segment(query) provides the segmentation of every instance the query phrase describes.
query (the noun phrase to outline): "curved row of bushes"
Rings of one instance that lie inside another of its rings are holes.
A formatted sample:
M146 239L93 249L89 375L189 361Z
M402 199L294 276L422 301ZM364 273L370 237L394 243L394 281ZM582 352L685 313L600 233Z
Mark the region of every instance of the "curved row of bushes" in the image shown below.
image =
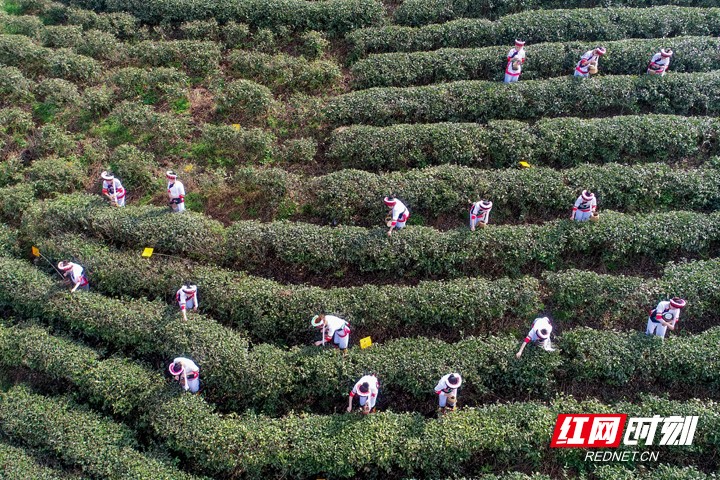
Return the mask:
M613 115L644 113L660 113L686 115L716 115L720 110L720 104L713 93L720 87L720 71L705 73L675 73L663 77L646 75L636 76L610 76L591 79L575 78L571 76L546 80L524 81L511 84L482 81L464 81L421 87L395 88L376 88L345 94L331 99L325 108L325 115L331 126L362 124L382 126L400 123L469 122L485 122L495 119L535 120L543 117Z
M376 87L402 87L462 80L478 80L503 81L508 47L498 46L476 49L444 49L428 52L374 54L354 64L351 69L353 89L361 89ZM644 74L651 57L662 48L671 47L675 53L671 63L671 72L703 72L720 69L720 57L709 52L717 52L720 41L715 37L684 37L649 39L630 39L603 43L609 52L600 61L602 74L621 75ZM580 56L596 47L596 43L573 42L569 43L542 43L527 47L527 61L523 66L521 81L534 80L572 74Z
M392 192L409 205L413 213L413 221L419 224L461 227L467 224L468 199L488 198L493 201L491 224L496 225L546 221L567 217L576 198L584 188L597 193L601 211L609 209L630 213L654 212L678 209L680 205L687 210L707 212L717 210L720 205L720 172L717 168L679 169L663 164L629 165L609 164L600 166L585 165L561 171L543 167L524 169L483 170L451 165L385 174L376 174L354 170L344 170L317 177L307 177L276 169L241 168L228 184L241 193L240 197L266 212L262 219L271 220L285 217L283 206L292 205L294 209L291 219L303 218L315 222L373 227L379 226L387 212L380 199ZM18 180L24 177L25 181L0 188L0 219L13 224L19 223L24 211L40 198L46 198L54 192L72 192L82 188L83 171L75 160L50 158L34 162L32 167L19 172ZM148 182L138 183L130 166L121 163L119 169L130 175L124 183L136 198L152 187Z
M418 28L391 26L361 29L350 33L345 37L351 45L351 58L357 58L369 53L380 53L396 51L422 51L443 48L458 48L503 45L511 46L517 37L528 41L528 47L541 42L586 41L607 41L631 38L658 38L688 35L713 35L720 30L720 9L667 6L644 8L626 8L622 7L529 11L502 17L493 22L483 19L464 19Z
M267 86L275 91L284 91L288 92L299 91L310 93L329 93L333 88L337 89L342 78L342 73L339 66L334 62L326 60L309 60L304 57L295 57L282 53L273 55L261 52L242 50L234 50L228 54L226 59L229 73L236 77L250 79Z
M66 400L45 397L31 393L23 387L15 387L0 395L0 431L14 440L57 456L67 465L76 466L98 478L142 478L165 479L189 479L196 478L138 451L138 444L130 429L96 414L77 408L73 403Z
M476 1L462 0L404 0L393 13L393 23L410 26L419 26L436 23L440 23L460 18L487 18L491 19L528 10L542 10L575 8L605 8L611 5L615 7L655 7L661 5L672 5L698 7L716 7L717 3L712 0L624 0L609 2L605 0L516 0L500 3L496 3L489 0Z
M0 217L5 221L13 223L19 223L23 212L38 198L45 198L57 192L71 192L82 188L85 177L85 172L76 158L60 158L50 157L34 161L28 168L18 168L8 180L9 185L0 188Z
M720 133L720 123L715 117L690 117L646 114L584 119L570 117L541 119L531 124L512 120L492 120L483 125L475 123L400 124L384 127L356 125L333 130L329 143L328 157L347 168L375 171L380 170L394 170L442 164L456 164L486 168L516 167L519 160L556 168L566 168L588 163L639 163L677 159L696 159L719 153L720 147L716 139Z
M594 401L579 402L571 398L560 398L547 405L530 402L461 410L438 420L427 420L417 414L380 413L363 418L351 415L289 417L270 420L263 417L243 417L239 420L219 419L208 414L208 407L195 397L187 396L179 402L160 410L155 417L154 427L175 437L166 442L174 448L191 444L195 453L214 475L238 470L251 478L261 477L264 469L292 477L306 478L320 471L331 477L358 477L367 469L423 478L476 473L490 462L496 470L524 468L533 471L565 467L587 471L584 449L548 448L558 413L576 412L609 413L623 412L631 416L647 416L677 412L681 415L699 415L703 420L698 425L692 449L685 447L661 447L661 459L677 465L701 466L713 470L718 463L707 455L717 447L715 431L720 421L717 404L698 401L678 402L646 396L640 406L623 402L607 405ZM249 462L241 453L246 445L257 445L258 452ZM618 479L623 478L616 469L596 478ZM179 421L172 420L180 411L193 412ZM673 478L680 473L669 468L665 478ZM208 418L194 430L195 418ZM225 442L212 441L222 434ZM619 451L634 448L621 446Z
M634 215L625 215L605 211L600 222L583 225L565 219L532 226L498 226L473 233L466 228L443 232L424 227L411 227L387 239L385 228L363 229L356 227L332 228L282 222L263 224L256 222L239 222L227 229L227 240L230 250L226 263L237 268L258 271L273 267L299 268L319 274L337 274L343 272L376 273L390 277L422 278L469 275L503 276L574 267L600 267L613 271L640 264L649 270L666 261L685 256L713 257L717 255L720 244L720 214L705 215L686 212Z
M0 308L11 309L22 316L43 318L46 322L60 325L67 329L81 331L90 338L107 342L122 350L131 352L135 355L159 358L163 364L176 356L191 356L205 366L204 380L218 398L232 391L234 398L226 400L227 405L235 405L239 402L247 402L247 395L257 398L258 394L252 392L245 376L248 369L248 340L238 332L222 326L202 315L193 315L193 322L183 322L177 310L161 303L144 300L119 301L91 293L81 295L69 293L69 287L58 287L52 279L21 261L0 258L5 284L0 291ZM261 371L265 367L262 363L254 367Z
M92 84L98 81L101 75L101 64L95 59L74 53L67 49L54 49L46 48L36 45L27 37L19 35L8 35L0 34L0 64L17 67L27 75L33 77L42 75L50 77L61 78L74 82Z
M474 278L440 282L422 282L416 287L366 285L357 287L325 289L306 286L288 285L211 266L195 265L173 259L147 260L136 254L122 253L72 235L65 235L56 238L34 239L34 243L52 261L74 257L93 273L91 279L92 287L106 295L142 297L163 300L175 305L173 295L186 279L199 285L202 312L245 331L257 342L279 345L308 345L317 335L308 322L315 313L325 312L339 314L350 322L353 332L353 345L360 338L371 334L375 342L403 336L426 335L454 339L464 336L522 330L541 307L539 281L526 277L516 280L503 279L492 281Z
M351 225L378 226L388 211L380 200L391 191L409 205L413 214L430 224L439 217L454 221L457 228L468 224L468 200L487 198L494 202L489 222L496 225L521 221L537 222L569 217L573 203L584 188L597 193L600 211L610 209L631 213L645 213L679 209L702 211L714 211L720 207L720 170L716 168L682 170L663 164L628 166L609 164L601 166L586 165L561 171L547 168L484 170L448 165L399 173L375 174L353 170L344 170L313 178L302 184L308 187L307 200L301 204L305 211L328 222L333 221Z
M142 402L135 401L134 408L141 411L157 437L162 439L175 451L182 452L193 470L215 475L241 472L250 479L272 471L293 477L307 477L323 472L335 476L356 476L367 462L379 462L390 472L421 475L444 468L445 462L463 464L470 474L478 464L465 455L488 455L503 444L528 446L528 442L537 441L535 448L546 449L556 414L570 412L665 413L669 407L673 413L683 415L704 414L696 435L696 445L705 445L707 432L711 432L714 424L704 415L718 410L714 403L693 401L681 403L643 397L643 408L624 404L602 405L595 401L578 402L569 398L556 398L549 407L534 403L486 406L479 409L466 408L439 420L425 420L417 414L380 413L366 418L345 415L288 417L272 419L246 414L241 417L221 417L199 396L172 394L165 391ZM95 403L113 404L119 400L114 391L126 389L127 375L108 364L107 373L92 380L83 378L81 349L91 358L94 354L91 350L52 336L37 328L0 328L0 363L12 367L24 365L57 379L74 382L83 395ZM431 457L420 463L394 463L390 459L400 452L413 458L425 458L417 448L432 448L444 445L444 454ZM552 461L564 466L581 467L582 450L553 450L559 456ZM162 379L156 374L136 366L128 371L134 381L160 386ZM437 443L437 436L446 435L448 430L458 433L480 430L482 441L467 437L448 443ZM369 435L383 435L383 441L344 445L361 424L364 440ZM388 443L394 446L404 437L411 441L392 455L385 454L382 446L388 444L387 432L398 433L398 438ZM594 479L630 478L617 468L596 470ZM10 395L34 398L42 405L58 400L28 394L16 388ZM671 467L661 466L654 473L663 473L650 478L681 478ZM48 355L41 350L52 347L55 357L52 363L65 366L61 369L47 365ZM491 432L503 425L499 442L488 441ZM336 458L327 448L341 446L341 454ZM506 452L501 455L502 462L508 462L512 457ZM403 426L408 421L415 425L409 432ZM278 451L293 453L279 460ZM699 472L689 469L688 478L701 478L690 474ZM458 473L458 464L447 473ZM546 463L552 450L542 457ZM387 395L382 384L381 398ZM109 362L96 362L97 368ZM356 448L362 449L359 455L353 453Z
M38 462L37 458L29 453L24 449L11 445L4 440L0 440L0 465L4 477L8 480L24 480L28 479L39 480L75 480L81 478L47 466Z
M572 268L601 267L611 272L640 265L651 271L667 261L683 257L709 258L716 255L720 244L720 213L704 214L680 211L633 215L604 211L600 221L581 224L565 219L537 225L493 226L474 232L464 228L443 232L427 227L409 227L388 237L384 228L368 229L357 227L325 227L303 223L242 221L225 228L217 222L190 212L175 216L163 207L141 207L109 208L98 196L68 195L31 206L23 216L23 229L31 239L64 232L85 232L119 246L136 249L145 246L155 247L159 253L177 255L239 269L268 274L331 274L341 278L345 273L362 274L373 273L390 278L404 277L416 279L483 275L492 276L513 276L534 272Z
M433 406L432 386L448 369L461 372L466 381L463 391L464 402L471 404L499 398L517 398L518 393L541 399L569 389L583 395L598 393L587 386L603 387L602 393L611 397L651 390L702 388L704 395L715 396L720 385L720 370L712 365L720 334L718 327L690 337L672 335L664 341L638 333L622 333L581 328L564 331L557 340L558 353L548 353L533 347L519 360L514 357L525 331L512 336L469 337L454 343L421 337L397 339L365 349L352 348L345 357L336 351L311 346L286 350L267 344L256 345L250 352L239 350L233 342L237 336L226 329L227 336L214 338L213 345L203 344L210 334L201 316L193 315L187 324L175 320L172 326L185 331L171 336L163 325L170 316L161 317L149 302L113 300L93 293L71 295L59 293L55 287L41 286L48 278L21 262L0 259L3 277L0 286L0 306L16 314L37 317L129 351L134 356L152 356L163 369L168 359L178 355L190 356L200 365L207 398L233 411L248 408L277 415L292 410L332 411L338 408L354 381L365 373L374 372L381 379L386 397L381 399L381 406L393 405L389 398L399 398L404 408L421 411ZM150 340L124 326L131 320L127 312L132 308L143 315L137 322L154 331L152 351L145 346ZM639 329L644 328L646 312L638 320ZM176 340L183 332L188 337L182 345ZM114 322L119 324L111 329L106 326Z
M499 170L478 169L452 165L378 174L355 170L343 170L316 177L297 175L278 168L239 168L229 183L245 202L261 212L260 219L266 221L288 219L324 223L378 227L387 212L380 199L392 192L411 207L413 223L440 227L444 229L467 225L469 199L487 198L493 201L492 225L523 222L533 223L567 217L576 198L584 188L598 193L600 210L611 209L627 213L668 211L679 208L696 211L712 211L720 207L720 171L712 165L720 163L720 159L713 158L709 166L696 169L674 168L662 163L630 166L611 163L599 166L587 164L561 171L542 167L526 169L510 168ZM573 143L573 138L566 138L568 145Z
M67 339L49 334L45 329L34 326L24 327L0 325L0 364L10 369L25 367L49 375L54 379L73 384L93 405L98 405L109 414L136 419L143 413L147 405L155 402L164 391L165 382L161 376L150 374L146 368L125 358L113 357L102 360L95 350Z
M35 0L31 2L20 1L13 5L20 10L17 14L8 15L4 10L0 12L0 27L5 33L32 36L43 33L46 26L64 25L69 26L79 26L86 30L95 30L112 35L124 40L139 40L145 38L148 34L148 29L140 25L140 20L126 12L100 13L90 10L68 6L62 3L49 0Z
M174 305L173 293L187 280L200 286L202 311L247 333L254 341L279 345L308 345L317 336L309 326L309 318L319 312L337 313L350 322L353 330L352 343L367 335L380 342L393 338L417 335L455 339L470 335L522 332L544 305L563 330L582 325L601 329L636 330L641 328L647 311L667 296L680 296L688 301L690 306L683 314L682 328L696 333L718 324L716 314L720 307L720 292L715 288L720 272L720 259L668 265L662 278L650 280L634 277L605 275L575 270L543 274L542 281L526 277L516 280L502 279L491 282L475 278L434 282L421 282L417 287L399 287L390 285L324 289L306 286L287 285L211 266L204 266L173 260L148 261L135 254L122 253L71 234L54 238L33 240L45 255L54 262L67 258L75 258L93 273L91 280L92 288L106 295L142 297L162 300Z
M382 21L384 10L382 3L378 1L342 0L315 1L299 0L284 0L268 3L261 0L231 0L198 2L193 0L72 0L69 4L95 10L110 12L129 12L143 22L153 25L164 23L174 24L184 22L213 18L222 24L231 21L243 22L255 28L274 27L284 27L295 30L313 30L324 31L334 35L341 35L351 30L378 24Z
M221 46L217 42L192 40L177 40L173 41L144 41L133 44L127 47L127 55L134 62L142 66L157 67L180 67L192 77L204 77L219 72L222 52Z

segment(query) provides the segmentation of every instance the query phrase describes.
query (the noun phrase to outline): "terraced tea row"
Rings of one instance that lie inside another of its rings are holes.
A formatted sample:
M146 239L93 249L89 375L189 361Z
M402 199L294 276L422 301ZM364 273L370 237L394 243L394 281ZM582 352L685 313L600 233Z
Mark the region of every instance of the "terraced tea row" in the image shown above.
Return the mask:
M95 361L96 369L107 373L96 378L87 378L82 370L85 359L96 356L91 350L51 336L37 328L22 329L0 327L0 363L10 366L24 365L60 380L73 382L82 396L107 405L114 411L140 411L157 436L174 450L183 453L194 470L217 475L241 472L250 478L272 471L293 477L304 477L321 472L343 477L355 475L369 462L382 462L388 472L415 474L439 470L457 473L458 463L448 462L447 455L466 467L472 468L472 455L500 455L502 464L512 468L512 455L518 453L498 450L505 440L519 442L525 452L546 449L556 412L578 411L638 413L664 408L690 415L703 415L694 443L710 450L714 442L708 440L717 416L715 403L692 401L681 403L644 396L643 407L625 404L603 405L593 401L580 402L570 399L557 399L548 406L534 403L489 406L478 409L464 409L440 420L425 420L417 414L383 413L362 419L351 416L307 416L270 419L251 414L222 418L198 396L172 394L162 386L162 377L130 363L125 373L106 361ZM6 403L0 415L9 414L29 402L65 413L68 405L61 400L29 394L24 389L16 388L5 395ZM72 414L53 417L43 413L30 420L32 408L9 425L16 432L37 422L47 421L49 431ZM131 409L115 392L128 387L128 380L139 385L154 385L155 394L143 400L130 396ZM579 461L580 451L547 451L543 461ZM704 450L689 454L687 450L672 449L673 462L681 465ZM359 427L362 420L364 442L359 447L351 433ZM460 436L457 442L437 442L449 430ZM443 453L427 457L423 454L443 444ZM335 448L340 448L343 462L334 462ZM51 347L56 354L53 358L41 351ZM673 468L662 467L658 470L673 476ZM251 451L242 447L243 443L257 446ZM285 457L276 454L280 451L293 452ZM85 412L85 418L96 421L91 414ZM497 442L487 440L501 433ZM388 436L388 432L398 432L398 437ZM598 473L600 478L618 478ZM415 466L411 460L425 459Z
M568 217L581 190L588 189L596 194L600 212L610 209L631 213L649 213L678 209L707 212L716 210L720 204L720 169L704 167L696 169L673 168L664 164L651 164L632 166L609 164L601 166L585 165L561 171L548 168L485 170L449 165L385 174L375 174L353 170L344 170L317 177L298 176L279 169L245 169L237 172L233 183L254 206L265 213L270 220L284 216L288 205L294 206L298 216L335 225L379 226L388 211L381 199L391 192L401 199L411 211L410 223L437 226L444 229L460 227L468 223L469 200L488 199L493 202L490 225L543 222ZM12 216L15 210L7 212L0 199L0 215Z
M466 381L462 396L467 404L481 403L489 399L516 398L517 392L536 398L544 398L569 389L581 395L594 394L587 385L603 386L603 394L612 397L645 391L677 391L692 386L694 392L714 397L720 382L719 370L708 366L720 338L720 331L717 327L691 337L660 340L637 333L606 332L583 328L565 331L559 339L560 353L552 354L532 348L520 361L515 356L520 337L494 336L483 339L471 337L452 344L426 338L408 338L390 341L366 350L352 348L346 356L312 347L287 351L268 344L258 345L250 351L237 334L230 331L209 341L209 328L222 329L194 315L188 324L170 320L177 315L162 312L157 304L113 300L93 293L75 295L59 293L47 277L18 261L0 260L5 275L0 292L0 306L17 315L37 316L61 329L70 329L138 357L157 359L161 364L178 355L190 356L200 364L207 398L235 411L250 408L277 415L291 410L332 411L356 379L369 371L377 374L388 397L401 398L404 407L422 411L428 406L434 383L449 369L461 371ZM150 332L142 336L129 321L139 324ZM136 318L129 317L131 307L136 311Z
M227 228L203 216L188 212L174 216L165 209L152 207L109 208L100 198L86 195L68 195L32 206L23 217L23 229L30 238L40 238L62 232L83 232L126 248L153 247L160 253L184 256L193 259L248 271L288 275L288 271L300 278L308 273L318 275L332 274L339 277L347 273L383 275L387 278L407 277L416 279L483 275L490 276L513 276L534 272L572 268L599 267L612 271L642 265L646 272L651 272L665 262L683 257L716 257L720 236L720 214L703 214L684 212L632 215L604 212L602 221L578 224L569 220L558 220L540 225L498 226L473 232L466 228L444 232L425 227L408 227L388 238L384 229L365 229L357 227L332 228L299 223L277 222L266 224L253 221L238 222Z
M512 45L516 38L526 39L529 45L543 42L598 41L622 40L632 38L658 38L691 35L700 36L711 35L720 30L720 8L695 8L668 6L645 8L625 8L621 7L530 11L504 16L493 22L482 19L464 19L418 28L391 26L361 29L347 34L346 39L351 45L351 58L357 58L369 53L379 53L397 51L420 51L451 48L482 47L496 45Z
M80 410L67 400L48 398L33 394L21 387L15 387L5 393L0 393L0 431L17 442L50 452L60 458L65 465L79 467L90 474L99 478L193 479L199 477L192 476L138 451L138 443L130 429L93 413Z
M501 46L476 49L444 49L428 52L404 53L391 53L372 55L354 64L351 70L354 90L375 87L404 87L462 80L503 80L508 47ZM716 54L720 41L715 37L676 37L672 38L622 40L602 43L608 52L602 59L600 67L603 74L616 75L628 75L645 73L650 58L662 48L670 48L676 53L672 58L671 71L689 73L710 71L720 69L720 59ZM569 43L539 43L526 48L527 60L522 69L521 80L535 80L572 74L579 58L586 52L597 47L596 43L573 42Z
M718 153L718 145L715 139L720 132L720 124L714 117L687 117L668 115L628 115L593 119L569 118L541 119L532 124L509 120L490 121L484 125L473 123L401 124L386 127L376 127L360 125L341 127L332 132L328 156L345 167L371 171L393 170L442 164L456 164L486 168L515 167L521 159L533 164L559 168L579 166L584 163L599 164L611 162L638 163L687 159L698 161Z
M6 65L18 67L25 75L33 78L42 75L61 78L80 84L96 83L109 73L102 68L109 70L121 66L178 68L192 78L193 85L220 74L224 45L216 41L193 40L145 40L132 43L123 43L113 35L95 30L83 31L81 26L60 25L42 26L30 32L33 36L29 37L16 34L0 34L0 62ZM340 80L341 74L339 66L329 60L316 60L282 54L276 55L237 49L229 52L225 58L228 73L233 77L251 79L277 90L316 92L331 88ZM0 31L11 29L10 25L4 25L0 17Z
M496 469L514 469L520 461L534 470L549 470L559 465L581 463L584 451L547 448L557 413L566 411L619 412L640 416L662 409L703 417L694 436L694 444L704 445L691 450L674 447L663 449L672 453L672 463L677 466L692 464L711 469L716 465L708 453L716 446L712 431L718 424L717 404L697 401L679 403L652 397L645 398L642 406L624 403L605 405L593 401L579 402L572 399L557 399L548 406L531 402L466 409L438 420L427 420L416 414L383 413L364 418L348 415L287 417L280 419L269 419L250 415L224 419L214 414L211 408L198 396L185 395L166 404L154 406L151 421L156 432L163 432L167 445L174 450L187 452L194 467L210 474L222 476L239 473L248 478L260 478L269 474L301 478L324 472L335 477L354 477L368 465L378 466L388 473L418 475L454 474L474 471L478 461L488 456L494 456ZM42 445L50 442L41 434L52 435L68 421L83 419L91 426L110 423L94 415L80 412L65 400L33 394L17 387L2 395L5 401L0 406L0 416L13 420L1 427L15 437L29 430L34 434L25 440ZM75 437L65 439L66 444L53 446L59 454L69 457L73 454ZM114 453L114 445L105 446L106 458ZM446 441L449 431L453 432L453 442ZM543 452L542 464L534 452ZM361 425L363 434L359 440L356 433ZM278 455L282 451L292 454Z
M369 335L377 342L405 336L429 336L453 341L463 336L523 332L545 303L563 331L581 325L601 329L642 330L646 319L643 313L654 306L668 294L682 296L690 305L683 314L682 328L696 333L718 325L716 313L720 308L720 293L716 288L716 280L720 275L720 260L703 261L667 266L664 277L654 280L631 277L604 275L576 270L544 274L542 280L526 277L515 280L503 279L492 281L474 278L438 282L428 281L412 287L362 285L358 287L324 289L313 287L283 284L219 268L170 259L150 260L141 258L138 253L122 253L72 235L34 241L50 261L73 258L91 272L92 289L113 297L134 296L164 301L174 305L174 292L185 282L197 284L202 303L201 311L248 334L253 342L279 345L308 345L316 334L309 326L310 316L322 312L339 314L351 324L353 340Z
M10 444L3 440L0 440L0 463L3 469L3 474L7 480L24 480L28 479L39 480L79 480L80 477L66 473L56 468L49 467L38 462L36 456L31 454L26 450Z
M348 93L331 99L325 111L329 124L334 127L353 124L383 126L402 123L467 122L485 122L496 119L536 120L545 117L615 115L645 113L691 115L716 115L720 110L720 104L714 94L720 86L720 73L715 71L707 73L678 73L664 77L643 75L639 76L610 76L591 79L578 79L570 76L546 80L524 81L508 85L498 82L476 81L463 81L431 86L400 88L377 88Z
M720 204L720 170L710 165L695 169L673 168L664 164L649 164L633 166L609 164L600 166L585 165L561 171L548 168L485 170L451 165L384 174L376 174L353 170L344 170L317 177L298 175L279 169L244 168L238 170L230 183L239 192L237 198L263 213L262 218L269 220L288 217L288 212L292 210L291 220L306 219L313 223L336 224L378 227L388 212L381 199L391 191L410 207L412 223L447 229L466 225L468 220L468 199L486 198L494 201L489 222L493 225L535 223L567 217L579 193L585 189L595 192L599 201L600 212L610 209L631 213L664 211L676 209L681 205L683 209L704 212L716 210ZM24 212L40 199L49 197L52 191L72 192L82 188L82 172L78 171L76 177L53 179L45 173L57 166L54 172L73 171L66 167L77 164L54 159L37 161L18 175L18 183L0 188L0 218L9 223L18 224Z
M459 0L404 0L393 13L393 21L399 25L420 26L433 23L440 23L460 18L487 18L491 19L528 10L543 10L571 8L602 8L608 6L608 2L595 0L517 0L499 3L488 0L475 1ZM718 4L712 0L620 0L611 2L613 7L654 7L660 5L670 5L704 7L714 7Z

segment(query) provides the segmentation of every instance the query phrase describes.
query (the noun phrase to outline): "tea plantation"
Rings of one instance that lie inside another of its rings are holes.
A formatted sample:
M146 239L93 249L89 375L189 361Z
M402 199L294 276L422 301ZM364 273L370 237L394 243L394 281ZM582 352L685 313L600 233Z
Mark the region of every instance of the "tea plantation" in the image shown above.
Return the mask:
M0 479L374 479L591 480L714 479L720 474L720 65L720 1L713 0L86 0L0 0ZM691 446L619 444L614 461L590 461L587 448L550 448L559 413L699 417ZM322 312L347 319L351 332L349 351L313 345L320 337L309 321ZM673 296L687 300L680 323L663 338L644 335L649 310ZM370 373L381 382L376 412L346 412L348 394L359 378ZM196 395L184 391L167 371L175 356L191 358L200 366L201 389ZM450 371L463 375L456 411L439 412L433 386ZM531 345L515 356L535 317L551 318L553 352ZM383 198L394 194L411 210L406 228L387 234ZM516 39L526 40L527 61L517 83L503 83L506 56ZM595 192L600 220L574 223L569 216L582 190ZM63 260L81 264L91 288L74 292L55 267ZM591 78L572 77L581 54L602 45L608 50ZM492 200L491 222L484 228L468 229L468 201ZM183 319L174 293L190 282L197 285L200 308ZM101 192L106 171L123 181L126 206L117 208ZM667 75L645 75L649 59L662 48L675 51ZM168 170L184 183L184 213L168 207Z

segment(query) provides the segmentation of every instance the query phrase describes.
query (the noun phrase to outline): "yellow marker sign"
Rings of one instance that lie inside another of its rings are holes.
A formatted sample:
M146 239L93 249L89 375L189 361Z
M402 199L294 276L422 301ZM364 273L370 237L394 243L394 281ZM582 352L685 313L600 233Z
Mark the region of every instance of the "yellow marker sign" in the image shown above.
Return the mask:
M372 344L371 336L370 338L369 336L361 339L360 340L360 345L361 349L364 349L370 347Z
M34 246L31 247L32 255L36 257L40 257L40 252L38 248Z
M241 129L241 125L239 124L232 124L232 128L239 132Z
M145 248L143 251L141 256L146 258L150 258L152 256L154 249L152 248Z
M532 165L525 161L520 161L519 163L521 167L526 168L530 168L531 166Z

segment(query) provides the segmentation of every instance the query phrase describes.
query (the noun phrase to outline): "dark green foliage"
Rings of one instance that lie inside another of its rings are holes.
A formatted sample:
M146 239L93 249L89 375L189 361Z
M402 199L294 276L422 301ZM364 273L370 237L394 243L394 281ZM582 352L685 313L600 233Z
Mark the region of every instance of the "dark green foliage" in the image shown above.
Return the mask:
M605 7L609 6L618 7L653 7L664 4L671 5L699 7L714 7L718 4L711 0L622 0L610 2L603 0L516 0L498 3L487 0L476 1L460 0L405 0L395 11L393 17L394 22L401 25L418 26L434 23L441 23L446 21L464 17L475 17L494 18L527 10L546 9Z
M251 163L256 164L263 161L271 155L272 146L275 140L274 136L268 131L258 128L242 128L238 130L229 125L221 125L205 124L202 128L199 142L192 146L192 150L200 161L209 165L215 165L229 167L239 164Z
M231 20L248 24L255 28L274 27L285 27L295 30L315 30L327 32L333 35L341 35L351 30L380 23L384 11L382 3L374 0L330 0L321 2L301 0L283 0L268 2L261 0L227 0L201 3L185 0L150 0L134 1L105 0L100 8L109 11L123 11L131 13L140 20L151 24L185 22L213 18L222 24Z
M544 117L614 115L643 112L687 115L702 114L718 114L720 105L713 92L720 87L720 72L703 73L677 73L663 77L643 75L639 76L610 76L588 79L570 77L518 82L511 84L483 81L462 81L432 86L401 88L375 88L334 97L328 104L325 112L331 125L336 126L359 123L382 126L400 123L461 122L485 122L496 119L536 120Z
M424 85L459 80L489 80L502 81L506 63L505 58L511 46L496 46L478 49L442 49L429 52L373 54L352 66L353 84L355 89L375 87ZM717 51L720 41L715 37L676 37L657 39L637 39L603 42L608 51L600 63L601 73L611 75L627 75L644 73L651 57L661 49L671 47L677 54L672 57L670 72L704 72L718 69L720 65L720 56L707 53ZM523 67L521 80L533 80L572 74L578 60L583 53L596 47L597 43L544 43L526 47L527 61Z
M361 29L347 35L347 40L354 46L350 56L358 57L366 54L397 51L422 51L447 48L481 47L495 45L507 45L508 51L516 38L523 38L530 45L545 42L580 41L600 41L604 42L629 38L658 38L688 35L712 35L720 29L720 8L696 8L669 6L658 6L646 8L625 8L621 7L557 10L528 11L502 17L494 22L483 19L464 19L418 28L391 26Z
M333 62L321 60L309 61L303 57L294 57L282 53L274 55L251 51L235 50L228 55L229 71L237 77L249 79L267 86L275 91L283 91L287 92L298 91L309 93L326 93L330 90L337 87L342 76L339 66Z
M120 145L111 155L109 161L111 171L120 179L128 192L132 192L133 197L137 198L150 191L156 182L152 172L156 165L154 156L148 152L144 152L131 145Z
M217 99L217 107L219 112L225 115L236 123L243 120L251 121L266 114L271 106L274 97L268 88L253 81L241 79L232 81L225 85L218 94Z
M224 229L218 223L196 214L172 216L165 209L150 207L127 207L119 211L108 209L96 197L66 196L59 200L43 203L29 210L23 220L25 228L41 237L45 232L74 231L91 226L90 233L117 245L135 248L140 244L157 247L158 251L212 261L219 265L255 271L271 268L299 268L317 274L352 272L365 273L372 272L389 277L443 278L473 275L502 276L561 269L601 263L609 272L645 262L646 268L656 268L664 262L684 256L707 258L715 255L720 244L720 216L716 213L706 215L680 211L629 216L605 210L600 222L576 223L569 220L558 220L538 225L496 226L472 232L465 228L442 232L426 227L409 227L388 239L384 228L370 229L355 227L332 228L300 223L240 221Z
M219 44L211 41L189 40L180 40L176 41L145 41L134 44L128 47L128 54L137 65L148 67L168 67L181 68L191 77L203 78L218 72L221 53Z
M38 463L37 457L29 454L27 450L10 445L4 441L0 441L0 463L5 480L25 480L29 479L38 480L72 480L80 477L77 477L68 475L59 470Z
M96 477L109 478L119 478L188 479L195 478L137 451L138 446L130 429L96 414L79 408L69 401L32 394L22 387L16 387L0 395L0 430L6 435L15 440L57 456L66 464L77 466Z

